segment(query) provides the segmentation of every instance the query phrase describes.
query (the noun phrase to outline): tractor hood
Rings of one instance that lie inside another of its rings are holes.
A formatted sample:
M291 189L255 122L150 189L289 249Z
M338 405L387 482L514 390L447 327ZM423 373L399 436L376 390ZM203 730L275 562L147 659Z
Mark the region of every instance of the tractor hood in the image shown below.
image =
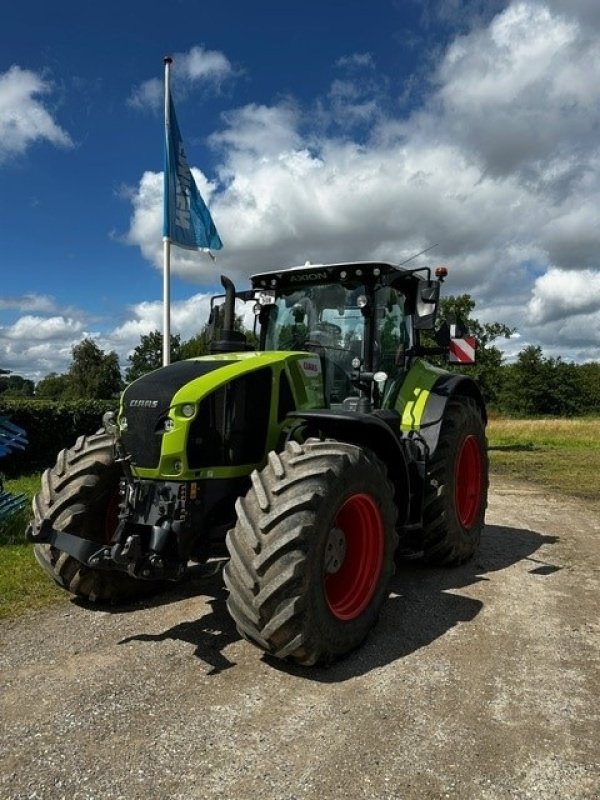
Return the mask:
M134 471L141 477L189 480L202 477L228 477L245 474L265 460L267 451L276 445L287 411L323 407L323 383L320 359L312 353L282 352L249 352L217 354L174 363L143 376L127 387L122 396L119 419L122 441L131 458Z

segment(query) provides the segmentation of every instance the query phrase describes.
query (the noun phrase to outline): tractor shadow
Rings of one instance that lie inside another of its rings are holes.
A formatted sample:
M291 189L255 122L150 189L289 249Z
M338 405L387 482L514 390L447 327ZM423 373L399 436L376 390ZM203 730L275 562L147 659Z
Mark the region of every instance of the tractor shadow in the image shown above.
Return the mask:
M227 647L241 638L226 608L226 593L222 576L222 569L225 559L218 559L206 565L193 565L185 579L179 583L167 584L164 590L151 596L131 602L104 604L93 603L81 598L73 598L72 603L87 610L120 615L161 608L186 600L198 598L204 613L199 618L182 622L159 633L141 633L132 635L120 640L117 644L124 644L135 641L144 642L159 642L173 639L195 646L193 655L208 666L207 675L217 674L236 665L224 653Z
M301 667L263 654L262 658L279 671L307 680L328 683L342 682L361 675L405 657L432 643L460 623L468 623L478 615L484 605L481 601L455 592L490 579L493 573L507 568L521 561L529 561L532 567L527 571L535 579L559 571L562 567L532 557L540 547L556 543L558 538L529 530L487 525L479 551L471 561L456 568L431 568L416 562L401 562L390 585L390 596L383 608L379 622L365 643L357 651L328 667ZM195 646L194 656L209 666L208 675L215 675L236 665L225 653L228 646L241 639L226 609L226 594L221 576L218 572L204 579L193 577L170 591L132 606L113 608L118 613L161 606L186 598L202 596L210 610L198 619L180 623L157 634L140 633L121 640L119 644L135 641L152 642L173 639Z
M120 640L118 644L125 644L133 641L144 642L158 642L168 640L180 641L194 646L193 656L203 662L207 668L206 675L215 675L236 666L236 662L227 657L225 651L229 645L241 639L226 609L226 592L222 585L220 589L215 587L214 597L205 601L210 611L198 619L182 622L158 634L145 633L132 635ZM206 594L205 588L202 594Z
M468 623L476 617L485 605L482 601L461 594L456 591L492 579L493 573L508 568L521 561L532 563L527 572L533 576L542 576L554 573L563 568L532 557L541 546L555 544L559 537L546 535L531 530L489 525L485 529L479 551L471 561L455 568L433 568L418 562L405 561L398 565L390 586L390 596L382 611L379 622L365 643L354 653L328 667L305 668L287 664L267 655L262 657L275 668L304 679L326 683L343 682L404 658L434 642L460 623Z

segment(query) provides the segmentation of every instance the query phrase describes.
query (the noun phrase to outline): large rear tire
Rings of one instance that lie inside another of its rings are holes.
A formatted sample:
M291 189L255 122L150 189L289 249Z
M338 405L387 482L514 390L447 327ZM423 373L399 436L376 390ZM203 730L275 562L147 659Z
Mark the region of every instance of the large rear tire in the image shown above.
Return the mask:
M226 538L230 559L223 572L229 593L228 608L241 635L277 657L303 664L328 663L358 647L376 623L394 567L394 552L397 545L395 496L384 466L372 453L354 445L333 441L308 440L304 445L289 441L281 455L271 451L266 468L252 473L252 485L246 496L236 502L238 521Z
M426 478L423 519L423 548L425 561L437 565L454 565L462 563L472 557L478 547L484 523L488 489L488 458L484 424L477 404L469 397L457 396L449 398L444 414L438 445L431 459Z
M44 519L49 520L54 529L79 535L83 538L104 544L109 542L117 525L119 481L123 473L114 459L113 437L102 431L94 435L79 437L73 448L59 452L55 466L42 474L42 490L35 496L32 503L35 525L39 527ZM54 581L68 592L91 601L114 603L146 596L165 586L160 583L137 580L122 572L90 569L66 553L46 544L36 544L33 549L37 561Z

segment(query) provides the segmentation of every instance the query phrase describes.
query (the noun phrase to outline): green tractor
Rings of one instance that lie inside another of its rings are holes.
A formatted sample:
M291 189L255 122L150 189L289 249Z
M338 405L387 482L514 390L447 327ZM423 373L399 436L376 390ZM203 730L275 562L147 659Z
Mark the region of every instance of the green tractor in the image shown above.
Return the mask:
M40 564L58 584L79 597L113 603L140 596L183 578L191 565L228 555L223 569L230 613L241 635L275 657L306 665L330 662L357 647L377 621L398 556L420 557L433 565L459 564L472 556L479 543L487 501L488 469L485 433L486 412L479 389L471 378L430 365L424 357L455 353L457 325L435 325L441 286L447 270L407 269L387 263L361 262L301 267L252 275L252 290L238 292L227 278L221 278L226 293L212 300L210 323L221 334L213 340L211 354L162 367L136 380L124 390L118 414L105 414L103 430L60 452L55 466L45 471L28 534ZM255 351L236 327L236 299L253 302L259 346Z

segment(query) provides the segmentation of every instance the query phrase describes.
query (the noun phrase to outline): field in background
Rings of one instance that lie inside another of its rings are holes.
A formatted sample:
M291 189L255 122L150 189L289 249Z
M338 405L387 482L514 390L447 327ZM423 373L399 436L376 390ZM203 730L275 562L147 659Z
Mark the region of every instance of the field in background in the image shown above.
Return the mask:
M519 480L529 480L546 486L550 489L600 504L600 418L577 418L570 419L515 420L507 419L491 419L487 430L490 452L490 461L492 472Z
M558 492L579 497L600 507L600 419L564 419L526 420L492 419L487 430L490 448L490 460L492 473L504 475L516 480L533 481ZM24 512L0 529L0 617L14 616L66 600L67 595L53 584L34 560L32 546L24 542L23 532L30 516L29 505ZM39 474L5 482L6 489L16 494L25 493L30 499L40 486Z

